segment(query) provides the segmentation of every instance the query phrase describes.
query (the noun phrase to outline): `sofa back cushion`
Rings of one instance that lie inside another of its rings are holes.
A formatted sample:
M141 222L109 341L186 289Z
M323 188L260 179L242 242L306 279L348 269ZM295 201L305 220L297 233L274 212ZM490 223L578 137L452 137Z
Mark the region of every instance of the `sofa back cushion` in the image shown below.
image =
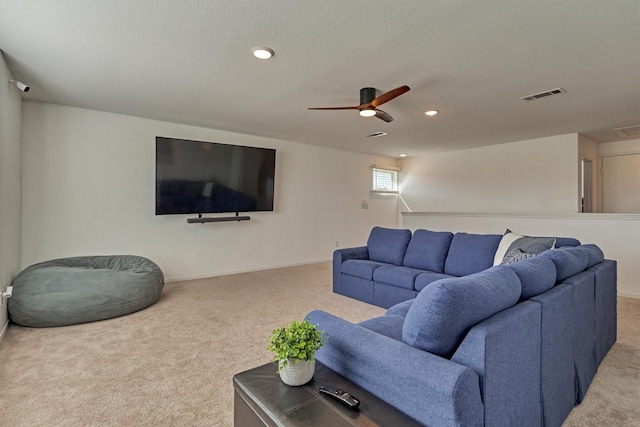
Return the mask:
M506 266L496 266L482 272L463 277L444 279L432 283L420 292L409 309L403 327L402 336L404 343L446 358L452 355L471 327L493 315L516 304L521 294L521 284L515 272Z
M567 246L572 246L574 247L580 245L581 243L578 239L565 237L556 237L556 248Z
M586 269L591 268L592 266L601 262L604 260L604 255L601 249L597 246L593 244L585 244L578 246L575 250L581 251L587 255L588 260L587 264ZM570 248L562 248L564 251Z
M453 237L453 233L449 232L436 232L422 229L418 229L413 234L408 245L404 259L403 265L409 267L441 273L444 271L444 266L451 241Z
M374 227L371 232L367 244L370 260L397 265L402 265L406 250L411 237L411 231L407 229L392 229L380 227Z
M502 237L501 235L494 234L482 235L478 234L456 233L451 242L445 263L444 272L446 274L457 276L464 276L485 270L493 266L495 254Z
M536 257L506 265L516 273L521 283L522 290L519 301L523 301L543 293L552 288L555 284L557 274L555 264L548 258Z
M539 257L545 257L551 259L555 264L557 272L556 282L560 282L584 270L587 265L589 260L587 254L577 247L566 247L568 248L551 249L540 254Z

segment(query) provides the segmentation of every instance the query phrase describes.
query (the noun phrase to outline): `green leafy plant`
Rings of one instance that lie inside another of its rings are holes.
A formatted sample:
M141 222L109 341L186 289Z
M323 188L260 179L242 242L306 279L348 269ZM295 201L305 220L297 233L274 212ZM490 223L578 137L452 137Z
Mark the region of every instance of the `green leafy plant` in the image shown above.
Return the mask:
M293 360L297 363L303 360L314 361L315 352L323 346L326 342L327 338L317 325L312 325L307 317L303 321L293 320L288 326L276 329L272 331L271 335L267 340L267 349L274 353L273 361L280 361L278 372L285 368L289 362L289 360Z

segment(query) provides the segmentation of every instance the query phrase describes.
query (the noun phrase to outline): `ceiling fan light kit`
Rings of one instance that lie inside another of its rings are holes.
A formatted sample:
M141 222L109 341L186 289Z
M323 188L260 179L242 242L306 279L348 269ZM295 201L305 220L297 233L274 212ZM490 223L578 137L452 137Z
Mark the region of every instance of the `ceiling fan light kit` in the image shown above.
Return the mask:
M364 117L370 117L374 116L386 122L390 122L394 120L389 114L377 108L379 106L409 91L411 89L405 85L384 93L377 97L375 96L376 92L376 88L367 87L360 89L360 105L343 107L317 107L307 108L310 110L332 110L355 109L359 110L360 115Z

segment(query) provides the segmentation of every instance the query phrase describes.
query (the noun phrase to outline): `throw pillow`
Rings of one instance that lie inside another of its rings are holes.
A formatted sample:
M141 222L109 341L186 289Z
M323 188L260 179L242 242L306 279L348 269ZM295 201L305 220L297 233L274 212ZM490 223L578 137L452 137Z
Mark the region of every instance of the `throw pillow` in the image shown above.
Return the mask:
M494 266L502 264L507 254L516 249L518 249L524 253L537 255L549 249L555 248L555 238L545 237L534 237L524 236L514 233L507 229L506 233L503 236L494 257Z
M508 252L505 255L501 264L511 264L525 259L532 258L537 256L537 254L528 253L516 248Z

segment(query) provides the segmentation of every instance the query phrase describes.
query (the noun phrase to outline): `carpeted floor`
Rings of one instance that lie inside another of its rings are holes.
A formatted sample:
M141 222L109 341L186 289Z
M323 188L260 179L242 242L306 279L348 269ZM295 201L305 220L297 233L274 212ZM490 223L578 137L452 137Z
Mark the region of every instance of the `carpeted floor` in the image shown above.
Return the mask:
M231 426L233 422L233 374L267 362L272 358L264 342L270 331L319 308L355 322L382 314L385 310L331 293L331 263L310 265L167 284L159 301L148 309L117 319L59 328L32 329L11 325L0 347L0 426ZM640 300L619 298L619 339L601 366L583 404L573 410L564 426L640 426Z

